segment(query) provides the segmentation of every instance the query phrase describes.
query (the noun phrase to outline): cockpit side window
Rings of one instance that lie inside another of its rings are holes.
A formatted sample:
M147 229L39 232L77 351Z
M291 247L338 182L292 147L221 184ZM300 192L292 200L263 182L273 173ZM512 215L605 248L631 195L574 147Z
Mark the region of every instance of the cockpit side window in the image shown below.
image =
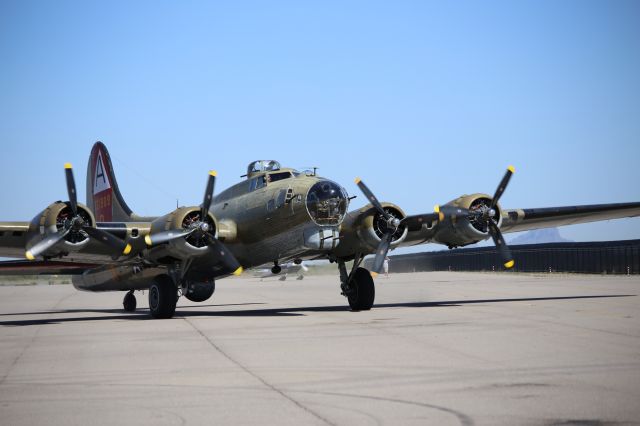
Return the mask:
M261 188L265 186L265 181L266 183L265 176L263 175L258 177L250 179L250 185L249 190L250 192Z

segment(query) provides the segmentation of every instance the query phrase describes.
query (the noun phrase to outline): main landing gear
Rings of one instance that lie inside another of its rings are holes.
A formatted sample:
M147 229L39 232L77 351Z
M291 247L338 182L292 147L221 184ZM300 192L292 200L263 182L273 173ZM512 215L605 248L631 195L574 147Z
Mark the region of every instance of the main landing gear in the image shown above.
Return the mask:
M155 318L162 319L170 318L174 315L178 298L177 289L172 279L167 275L158 275L154 279L149 288L149 307L151 315Z
M370 310L373 305L375 297L375 288L373 279L370 273L367 269L359 267L364 257L359 255L354 259L354 263L351 271L348 275L344 260L337 260L340 273L342 295L347 297L349 305L353 311Z
M154 277L149 287L149 308L151 315L155 318L161 319L172 318L175 312L178 298L180 294L184 294L190 300L199 302L208 299L214 291L215 285L213 281L205 283L189 283L179 291L174 281L169 275L163 274ZM126 293L123 299L123 307L125 312L135 312L137 304L133 289Z

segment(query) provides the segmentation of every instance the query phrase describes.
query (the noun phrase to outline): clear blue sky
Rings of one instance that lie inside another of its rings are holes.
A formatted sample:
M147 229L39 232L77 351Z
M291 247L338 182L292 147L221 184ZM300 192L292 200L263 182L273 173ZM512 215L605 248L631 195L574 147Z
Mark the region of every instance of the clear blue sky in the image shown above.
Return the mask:
M174 208L177 196L182 204L200 204L208 169L219 170L218 190L237 182L250 160L274 158L291 167L318 166L321 174L342 183L350 193L359 195L352 179L360 175L381 199L396 202L409 213L424 212L461 194L479 191L492 193L509 163L518 170L501 202L504 208L521 208L640 200L640 1L376 2L372 1L272 2L116 2L0 1L0 220L28 220L51 201L66 198L62 164L73 162L79 187L84 188L86 163L93 141L103 140L111 152L121 189L132 209L142 215L160 215ZM580 241L640 238L640 218L562 228L563 236ZM365 203L361 195L353 204L354 208Z

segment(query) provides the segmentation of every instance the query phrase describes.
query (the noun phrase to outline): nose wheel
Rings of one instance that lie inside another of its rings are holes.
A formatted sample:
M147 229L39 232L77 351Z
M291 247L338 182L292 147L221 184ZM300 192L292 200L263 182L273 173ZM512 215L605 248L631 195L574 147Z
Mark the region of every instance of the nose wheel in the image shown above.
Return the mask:
M131 290L124 296L123 303L124 311L127 312L133 312L136 310L137 302L133 290Z

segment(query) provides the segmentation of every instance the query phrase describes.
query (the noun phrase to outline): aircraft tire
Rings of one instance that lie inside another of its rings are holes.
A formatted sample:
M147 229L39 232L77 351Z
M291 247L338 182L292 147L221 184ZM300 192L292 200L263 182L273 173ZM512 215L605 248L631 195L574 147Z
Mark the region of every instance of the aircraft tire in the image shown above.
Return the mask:
M349 305L353 311L370 310L373 305L375 297L375 288L373 279L369 271L363 268L358 268L355 272L352 278L351 286L353 290L348 296Z
M136 309L137 303L135 295L134 296L133 291L129 291L124 297L123 302L123 307L125 312L134 312Z
M193 302L203 302L209 299L213 294L215 290L215 281L210 283L194 283L190 285L186 292L185 297L189 300Z
M178 300L176 287L170 277L166 275L158 275L153 281L149 289L149 307L151 315L155 318L160 319L165 319L173 317L176 308L177 298Z

